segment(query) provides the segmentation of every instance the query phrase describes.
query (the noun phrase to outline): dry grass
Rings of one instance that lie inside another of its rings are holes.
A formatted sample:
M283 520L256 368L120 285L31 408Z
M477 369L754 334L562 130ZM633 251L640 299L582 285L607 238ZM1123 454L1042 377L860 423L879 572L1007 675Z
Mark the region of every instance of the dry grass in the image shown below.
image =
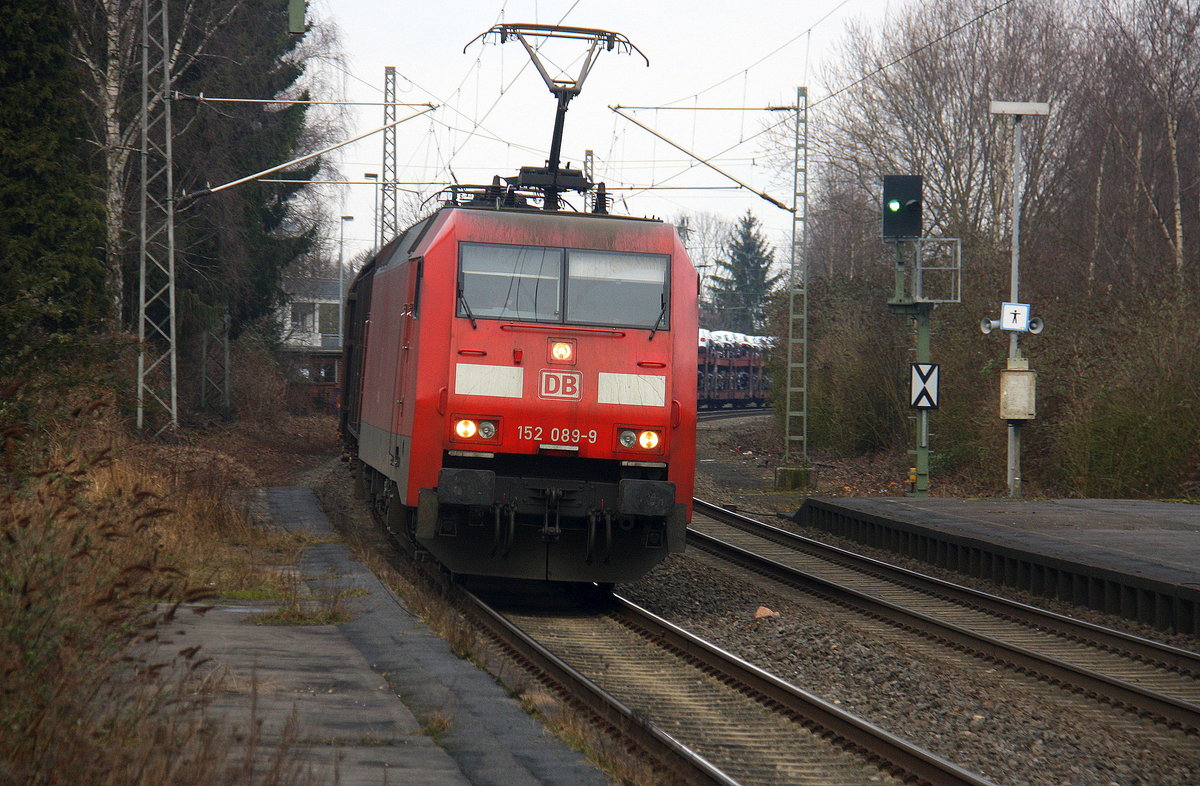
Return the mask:
M337 625L350 621L353 617L347 602L350 598L360 597L367 592L360 588L331 588L323 592L314 593L308 590L305 579L298 571L290 570L282 573L283 599L271 612L252 617L251 621L257 624L276 625ZM339 577L329 576L328 580L336 582Z
M204 695L189 678L204 662L204 653L193 647L155 658L157 631L186 609L222 593L282 594L278 572L265 567L291 561L301 545L295 537L261 531L227 501L227 491L254 477L246 467L210 447L142 442L128 435L108 404L96 403L46 415L48 439L29 449L18 443L24 436L18 427L2 428L7 458L0 477L0 783L71 784L248 784L293 782L295 768L286 735L278 750L264 750L253 735L236 739L204 718ZM42 463L39 470L26 469L33 459Z
M423 733L435 739L449 730L453 727L453 722L451 717L447 714L441 711L436 711L425 719L422 725L422 729Z

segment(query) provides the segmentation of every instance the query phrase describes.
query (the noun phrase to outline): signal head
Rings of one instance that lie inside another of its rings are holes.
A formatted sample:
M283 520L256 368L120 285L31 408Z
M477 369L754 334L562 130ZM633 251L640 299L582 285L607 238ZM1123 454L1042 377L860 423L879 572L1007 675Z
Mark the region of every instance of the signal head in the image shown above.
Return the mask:
M883 179L882 208L882 235L885 239L900 240L922 237L922 197L923 177L915 175L886 175Z

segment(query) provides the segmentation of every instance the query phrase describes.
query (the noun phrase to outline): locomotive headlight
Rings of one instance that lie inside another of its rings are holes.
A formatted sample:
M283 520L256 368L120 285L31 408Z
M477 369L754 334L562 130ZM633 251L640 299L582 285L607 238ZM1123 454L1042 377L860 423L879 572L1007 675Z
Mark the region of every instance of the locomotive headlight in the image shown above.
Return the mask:
M490 421L483 421L479 423L478 430L479 436L483 439L491 439L495 437L497 429L495 423Z
M635 432L631 430L622 430L619 435L619 441L622 446L626 448L633 448L637 442L637 436Z
M572 359L573 351L573 345L569 342L560 341L552 343L550 353L553 360L561 362L567 362Z
M463 419L455 422L455 433L461 438L468 439L474 437L478 430L477 424L473 420ZM494 433L494 425L493 430Z
M638 436L638 443L643 449L650 450L657 448L660 438L657 432L647 430L641 432Z

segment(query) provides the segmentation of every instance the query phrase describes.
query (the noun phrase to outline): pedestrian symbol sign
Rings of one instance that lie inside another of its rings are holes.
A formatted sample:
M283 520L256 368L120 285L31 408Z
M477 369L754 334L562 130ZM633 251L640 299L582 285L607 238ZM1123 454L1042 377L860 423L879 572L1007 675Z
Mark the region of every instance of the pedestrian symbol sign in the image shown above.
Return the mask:
M913 363L911 367L910 396L910 407L920 409L935 409L939 407L939 364Z
M1030 310L1030 305L1028 304L1006 302L1002 304L1000 324L1001 329L1012 331L1029 332Z

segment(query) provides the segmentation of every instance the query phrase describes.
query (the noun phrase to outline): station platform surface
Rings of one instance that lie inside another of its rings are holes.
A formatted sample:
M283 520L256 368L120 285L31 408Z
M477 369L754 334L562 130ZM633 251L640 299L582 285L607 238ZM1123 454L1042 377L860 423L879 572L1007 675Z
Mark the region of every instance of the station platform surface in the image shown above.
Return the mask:
M609 781L583 757L547 733L490 675L454 655L445 641L430 632L341 542L322 542L306 547L298 571L316 595L344 592L352 619L340 625L251 625L253 616L272 610L263 603L217 603L204 615L180 614L170 627L175 634L162 647L201 646L212 697L207 713L240 732L240 740L256 739L257 769L269 765L271 755L288 739L303 782L349 785L368 784L604 784ZM280 487L261 490L272 519L284 528L333 540L334 532L310 488Z
M794 517L797 522L889 547L950 568L1128 616L1186 632L1194 632L1200 598L1200 505L1159 501L1079 499L1035 500L926 498L810 498ZM1163 605L1176 606L1184 621L1163 621L1174 612Z

